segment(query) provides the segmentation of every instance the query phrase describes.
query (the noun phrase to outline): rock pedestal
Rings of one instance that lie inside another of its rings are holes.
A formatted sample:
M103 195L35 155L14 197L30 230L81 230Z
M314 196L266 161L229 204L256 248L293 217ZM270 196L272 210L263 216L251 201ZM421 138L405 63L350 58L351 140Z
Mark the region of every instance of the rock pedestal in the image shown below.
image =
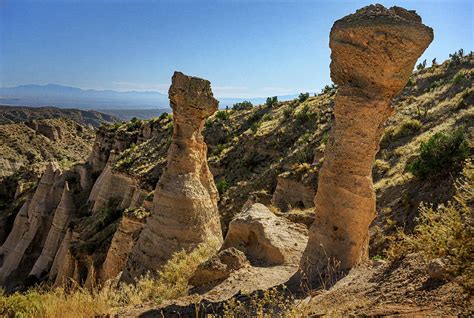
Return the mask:
M375 197L371 175L374 159L377 152L385 121L392 114L391 99L404 88L417 60L433 39L432 29L422 24L421 19L415 12L396 7L388 9L380 5L372 5L363 8L358 11L335 22L330 33L331 63L331 79L339 86L335 101L335 120L325 152L324 163L319 175L318 190L315 199L316 218L310 230L309 241L302 259L302 270L321 271L332 257L339 261L341 269L349 269L368 258L368 228L375 216Z
M205 120L217 110L218 102L213 96L209 81L175 72L172 78L172 84L169 90L169 96L173 113L173 133L172 142L168 151L167 166L159 181L154 194L154 205L152 213L130 255L128 261L124 279L135 278L149 271L154 274L170 259L173 253L181 250L190 251L200 243L210 240L223 241L217 205L218 195L212 175L209 170L207 163L207 148L202 135Z

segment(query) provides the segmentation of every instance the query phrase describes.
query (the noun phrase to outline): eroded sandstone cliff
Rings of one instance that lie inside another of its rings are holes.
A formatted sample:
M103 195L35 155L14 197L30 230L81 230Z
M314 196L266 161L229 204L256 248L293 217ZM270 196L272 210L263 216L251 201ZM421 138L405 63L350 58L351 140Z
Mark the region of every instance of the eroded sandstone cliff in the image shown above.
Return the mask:
M41 252L50 229L55 208L57 207L62 195L64 183L60 176L63 173L55 162L49 164L32 198L26 202L16 218L13 228L5 242L0 248L0 285L6 285L12 283L16 280L26 278L25 271L29 271L29 264L35 261L38 256L36 253ZM26 253L27 249L31 252Z

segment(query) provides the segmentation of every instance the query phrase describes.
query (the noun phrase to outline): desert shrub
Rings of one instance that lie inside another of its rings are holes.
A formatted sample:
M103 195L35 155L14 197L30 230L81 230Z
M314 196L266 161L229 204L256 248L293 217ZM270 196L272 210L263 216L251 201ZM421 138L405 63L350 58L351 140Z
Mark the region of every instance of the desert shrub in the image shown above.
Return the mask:
M126 156L120 159L119 159L115 165L116 168L122 170L126 170L130 168L133 164L134 161L132 157L130 156Z
M295 115L296 120L301 123L305 123L309 121L311 119L312 115L310 111L310 109L308 105L304 105L302 109Z
M412 77L410 77L407 82L406 86L409 87L414 86L414 82Z
M70 293L61 288L51 289L37 287L32 289L25 293L16 293L9 295L0 292L0 316L5 317L37 317L58 318L93 317L106 312L109 307L105 295L99 294L97 290L90 292L81 288L76 289L74 292Z
M264 104L268 107L272 107L275 106L278 102L278 97L276 96L272 96L274 97L269 97L266 99L266 103Z
M441 87L445 84L446 84L446 80L444 79L440 79L431 83L429 87L428 88L429 91L433 91Z
M223 111L218 111L216 114L216 118L222 120L226 120L230 118L230 112L226 110L221 110Z
M212 127L213 123L213 120L211 118L207 118L209 119L206 119L205 124L206 125L204 125L206 129L210 129L208 128Z
M131 132L138 131L136 130L140 129L143 123L143 122L135 117L134 117L127 123L126 124L126 131Z
M212 154L212 155L217 156L225 149L225 145L223 144L219 144L213 149Z
M472 206L474 202L474 193L473 189L474 179L474 167L469 160L464 166L463 175L456 183L456 193L452 200L435 208L426 204L420 204L418 222L412 234L406 234L401 230L398 234L394 242L387 251L388 257L395 258L411 253L420 252L427 261L437 258L442 258L446 263L448 272L454 276L464 275L469 279L463 283L470 289L474 288L474 237L474 222Z
M462 59L464 56L464 51L462 48L452 54L449 54L449 57L451 60L449 64L449 66L453 66L461 64L462 60Z
M460 71L453 77L452 82L453 85L457 85L461 83L465 79L466 75L464 71Z
M426 62L427 64L426 58L425 60L417 65L416 68L419 71L424 70L426 67Z
M324 132L321 138L320 143L322 145L326 145L329 139L329 132L327 131L325 132Z
M162 120L166 119L171 118L172 115L167 113L168 112L164 112L160 114L159 119Z
M183 251L175 253L169 261L165 265L162 271L158 272L158 280L149 275L143 276L137 280L135 285L123 283L116 289L105 291L110 304L114 306L135 305L150 301L159 304L165 300L172 299L187 295L190 288L188 281L195 271L198 265L208 259L214 254L218 247L218 242L212 241L206 243L202 243L190 253Z
M300 93L298 97L298 100L299 102L303 102L309 98L309 93L307 92L305 93Z
M251 126L250 128L253 133L256 133L261 125L261 122L254 122Z
M262 117L262 121L268 121L272 119L272 115L268 113L266 114Z
M222 178L216 182L216 187L220 195L221 195L227 191L229 187L229 185L225 178Z
M451 133L445 132L439 132L435 134L426 142L422 142L420 146L420 154L413 162L407 165L407 170L417 177L422 178L426 178L444 172L452 171L460 167L463 161L468 158L470 150L470 146L463 127L461 127Z
M146 196L144 200L147 201L153 201L154 197L154 191L150 191Z
M150 212L146 210L142 207L138 207L134 208L127 208L123 213L125 216L136 219L141 220L142 220L149 216L150 214Z
M287 109L286 107L283 111L283 116L285 119L289 119L291 117L292 113L292 109L288 107Z
M415 119L410 119L404 121L400 126L387 128L385 131L381 141L382 145L387 145L388 143L399 139L413 134L421 130L422 124L419 120Z
M335 93L337 89L337 85L333 84L329 85L325 85L325 86L322 90L321 92L324 94L325 93L331 93L331 94Z
M253 105L250 101L242 101L244 102L235 103L232 107L232 109L237 111L244 110L252 109Z
M190 253L182 251L175 253L158 274L159 278L155 279L148 275L138 279L135 285L122 283L118 286L110 286L100 289L96 288L91 291L77 287L68 291L61 288L38 287L31 289L24 293L17 292L8 296L0 289L0 317L31 317L60 318L93 317L113 315L118 307L123 307L135 305L150 301L159 304L165 300L187 295L189 288L188 281L195 271L198 265L212 256L218 248L218 242L211 241L200 245Z

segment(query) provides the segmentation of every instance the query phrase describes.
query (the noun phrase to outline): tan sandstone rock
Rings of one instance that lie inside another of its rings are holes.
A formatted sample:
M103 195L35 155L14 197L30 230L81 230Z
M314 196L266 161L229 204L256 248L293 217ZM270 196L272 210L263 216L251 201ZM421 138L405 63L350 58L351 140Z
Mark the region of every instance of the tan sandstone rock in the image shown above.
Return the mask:
M99 273L99 280L103 282L116 277L122 272L126 264L128 256L138 235L142 229L144 224L143 220L128 217L124 215L114 235L105 260Z
M334 258L340 261L342 269L350 268L368 258L368 228L375 216L375 198L371 175L374 159L377 152L385 121L392 114L391 99L404 88L417 60L433 39L432 29L422 24L421 19L415 12L396 7L388 9L380 5L370 5L335 22L330 33L331 63L331 79L339 86L335 101L335 120L325 152L323 165L319 175L318 189L315 199L316 218L310 230L309 241L302 260L303 269L319 270L325 267L328 258Z
M253 266L273 266L287 264L298 263L307 241L307 230L304 225L291 222L285 218L276 216L264 205L256 203L236 215L229 225L229 229L222 247L222 249L233 247L243 252Z
M232 272L248 265L249 263L244 253L234 247L230 247L223 250L207 261L199 265L196 271L190 279L189 282L192 286L200 286L212 282L221 280L229 277Z
M170 258L172 254L183 249L189 252L200 243L210 240L217 240L222 242L222 235L217 205L218 194L211 174L207 164L207 148L202 135L205 120L217 110L218 102L213 96L209 81L175 72L172 78L172 84L169 90L169 96L173 113L173 139L168 151L167 166L159 181L154 194L154 205L153 210L129 258L127 268L124 279L134 278L148 271L154 272L162 267Z
M314 207L314 203L315 189L302 183L300 180L295 180L281 176L277 177L277 185L271 200L272 204L282 211L287 212L293 208L300 209L306 209Z
M133 194L138 189L133 179L123 174L113 172L109 162L104 169L94 184L90 193L88 201L91 205L91 209L93 213L107 206L111 201L115 200L121 208L129 208Z
M48 273L50 269L62 241L67 230L67 226L76 209L67 181L65 182L62 197L60 202L54 213L53 220L41 254L35 263L30 273L33 276L39 277L44 273Z
M6 241L0 248L0 285L5 285L6 281L13 282L13 276L15 271L22 271L23 267L20 265L28 248L31 252L39 253L42 249L51 225L53 212L59 203L62 193L62 187L61 182L56 182L62 173L57 164L52 162L48 166L41 179L31 201L27 201L18 214L16 218L14 226ZM28 268L28 263L24 265Z

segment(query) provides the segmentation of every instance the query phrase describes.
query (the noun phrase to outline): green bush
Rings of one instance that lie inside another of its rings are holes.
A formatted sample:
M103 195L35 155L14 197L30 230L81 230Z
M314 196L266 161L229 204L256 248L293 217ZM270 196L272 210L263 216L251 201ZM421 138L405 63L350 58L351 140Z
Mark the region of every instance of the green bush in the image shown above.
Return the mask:
M244 102L235 103L232 108L232 109L237 111L250 109L254 106L253 105L250 101L242 101Z
M223 144L218 144L212 152L213 155L216 156L217 156L225 149L225 145Z
M129 123L128 121L126 128L126 131L131 132L138 130L142 125L142 121L135 117L131 119Z
M416 67L417 70L420 71L426 68L426 62L427 64L426 58L423 62L419 63Z
M454 77L453 76L452 83L453 85L457 85L461 83L465 78L465 72L463 71L458 72Z
M465 135L464 128L461 127L452 133L442 132L435 133L427 142L422 142L420 148L420 155L411 163L407 166L407 170L417 177L422 178L426 178L443 172L447 172L459 168L464 160L468 158L470 150L469 141Z
M272 96L274 97L268 97L266 100L266 101L265 105L269 107L271 107L275 106L278 102L278 97L276 96Z
M272 119L272 115L268 113L266 114L262 117L262 121L268 121Z
M303 102L309 98L309 93L307 92L305 93L300 93L298 97L299 102Z
M337 88L337 85L333 84L329 85L324 85L326 86L322 89L322 93L324 94L327 93L331 93L331 94L336 92Z
M229 119L230 115L230 112L226 110L221 110L223 111L218 111L216 114L216 118L218 118L220 120L225 120Z
M162 112L164 113L160 114L159 119L162 120L167 119L167 118L172 116L173 115L166 113L168 112Z
M452 200L435 208L433 206L422 203L419 208L420 214L417 220L417 225L412 234L405 234L401 229L386 253L391 259L419 251L426 261L438 258L442 258L446 264L448 273L453 276L465 276L457 280L462 286L474 290L474 262L473 258L474 252L474 242L472 238L474 223L472 208L474 200L472 187L474 180L474 169L471 161L467 161L465 165L462 178L458 179L456 183L456 193Z
M295 115L296 120L301 123L304 123L310 120L312 115L310 112L310 109L308 105L304 105L302 109Z
M255 133L256 133L261 125L261 122L256 122L252 123L252 124L250 128L254 134Z
M290 118L292 114L292 109L288 107L289 108L285 108L283 111L283 117L286 119Z
M220 195L221 195L227 191L229 187L229 185L225 178L222 178L216 182L216 187Z

